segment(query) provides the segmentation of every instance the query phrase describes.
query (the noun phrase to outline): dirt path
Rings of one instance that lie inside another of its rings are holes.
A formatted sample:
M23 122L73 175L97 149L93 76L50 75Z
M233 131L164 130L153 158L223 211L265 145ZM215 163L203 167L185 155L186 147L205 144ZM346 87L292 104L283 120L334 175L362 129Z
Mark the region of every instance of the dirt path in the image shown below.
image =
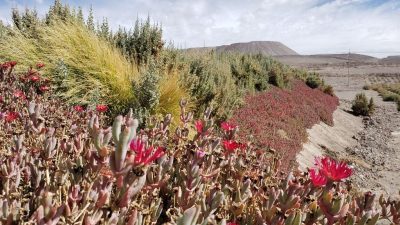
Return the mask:
M334 114L335 125L331 127L321 124L316 125L308 131L309 135L309 142L303 146L303 151L298 155L297 159L301 168L311 166L312 160L315 155L328 154L340 159L347 160L352 163L355 169L355 173L352 177L353 184L361 190L371 190L377 194L381 193L393 195L399 193L400 187L400 114L397 110L397 106L393 103L387 102L383 102L376 92L362 90L363 82L351 80L349 86L347 78L336 77L333 79L324 79L333 86L341 103L338 110ZM373 97L376 104L376 110L374 114L371 118L367 118L355 117L350 114L351 101L356 94L363 92L369 97Z

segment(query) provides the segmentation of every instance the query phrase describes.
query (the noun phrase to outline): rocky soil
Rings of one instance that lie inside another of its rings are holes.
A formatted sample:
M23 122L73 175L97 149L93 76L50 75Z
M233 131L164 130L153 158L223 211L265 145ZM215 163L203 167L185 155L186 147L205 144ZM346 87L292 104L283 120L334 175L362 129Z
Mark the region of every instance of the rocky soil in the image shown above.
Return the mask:
M389 103L378 104L374 116L363 118L364 129L353 137L357 141L357 145L348 149L347 154L353 158L357 158L364 163L355 167L355 173L352 177L354 184L363 190L372 190L377 193L381 193L393 195L397 194L400 189L400 114L397 110L395 104ZM350 105L348 102L344 104Z
M341 103L338 110L342 113L335 112L334 117L336 121L334 127L325 127L321 129L323 125L319 124L309 130L309 142L304 145L302 153L299 154L298 161L301 166L302 155L308 156L308 161L305 166L309 166L310 158L314 155L327 154L339 159L349 161L354 167L355 172L351 179L354 186L361 191L370 190L377 194L383 194L387 195L398 196L400 189L400 112L398 112L396 104L391 102L384 102L377 92L373 91L366 91L362 89L363 85L374 83L386 83L399 82L400 75L391 74L390 76L386 76L373 74L354 74L349 77L334 72L325 74L324 78L327 84L332 85ZM351 116L351 100L353 100L356 94L363 92L369 97L373 97L376 105L375 113L370 117L363 118ZM330 137L329 142L325 140L325 136ZM400 66L396 71L400 72Z

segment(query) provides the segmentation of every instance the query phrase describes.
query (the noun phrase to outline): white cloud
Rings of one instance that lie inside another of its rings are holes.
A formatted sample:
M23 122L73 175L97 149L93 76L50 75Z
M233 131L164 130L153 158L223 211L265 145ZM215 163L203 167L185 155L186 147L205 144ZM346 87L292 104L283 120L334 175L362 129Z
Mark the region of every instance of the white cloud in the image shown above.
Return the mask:
M188 47L203 46L204 43L209 46L256 40L273 40L280 41L302 54L325 53L337 53L351 50L370 54L374 52L386 52L386 54L400 54L400 36L400 1L396 0L249 0L199 0L195 1L181 0L121 0L117 1L95 0L79 1L75 0L72 5L78 2L87 11L91 3L92 4L97 18L108 17L112 27L124 26L128 27L132 25L137 16L144 19L149 14L154 21L162 22L165 40L172 40L177 44ZM45 0L45 4L31 3L37 7L50 4ZM0 17L5 18L3 14L5 6L0 11ZM30 2L35 2L43 0L33 0ZM6 0L8 3L16 1ZM21 1L28 5L28 1Z

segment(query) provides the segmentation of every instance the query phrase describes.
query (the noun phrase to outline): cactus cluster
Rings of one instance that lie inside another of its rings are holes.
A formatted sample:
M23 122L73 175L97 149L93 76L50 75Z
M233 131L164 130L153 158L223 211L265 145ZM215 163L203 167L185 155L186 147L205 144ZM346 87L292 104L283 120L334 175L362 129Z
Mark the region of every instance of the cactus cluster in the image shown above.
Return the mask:
M400 224L400 202L383 196L378 199L372 192L357 193L346 180L353 171L347 164L328 158L317 159L316 167L307 172L294 170L286 174L280 169L281 159L237 136L239 127L229 123L222 123L219 127L213 122L211 109L206 110L202 118L194 121L193 114L186 109L187 102L182 100L180 104L181 114L179 123L173 131L170 125L172 117L168 115L161 119L151 118L144 129L138 129L138 122L132 115L132 111L125 116L117 116L109 127L107 117L102 110L93 110L65 105L50 94L31 87L31 82L19 78L25 76L12 73L10 66L1 72L0 90L1 94L0 148L0 220L2 224L85 224L129 224L133 225L164 224L194 225L201 224L227 225L242 224L286 224L291 225L310 224L360 224L371 225L382 219L393 224ZM5 119L10 112L15 112L17 116L12 120ZM22 92L15 96L16 91Z

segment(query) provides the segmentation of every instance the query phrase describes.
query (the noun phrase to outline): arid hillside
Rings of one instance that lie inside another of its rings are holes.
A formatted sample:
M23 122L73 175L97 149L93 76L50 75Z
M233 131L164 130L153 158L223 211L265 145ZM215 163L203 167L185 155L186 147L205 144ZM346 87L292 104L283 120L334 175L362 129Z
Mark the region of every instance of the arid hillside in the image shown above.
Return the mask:
M218 52L235 52L255 54L262 53L260 54L271 56L295 56L299 54L280 42L270 41L251 41L253 42L241 43L234 43L229 45L225 45L213 47L193 48L187 49L190 51L208 51L215 50Z

